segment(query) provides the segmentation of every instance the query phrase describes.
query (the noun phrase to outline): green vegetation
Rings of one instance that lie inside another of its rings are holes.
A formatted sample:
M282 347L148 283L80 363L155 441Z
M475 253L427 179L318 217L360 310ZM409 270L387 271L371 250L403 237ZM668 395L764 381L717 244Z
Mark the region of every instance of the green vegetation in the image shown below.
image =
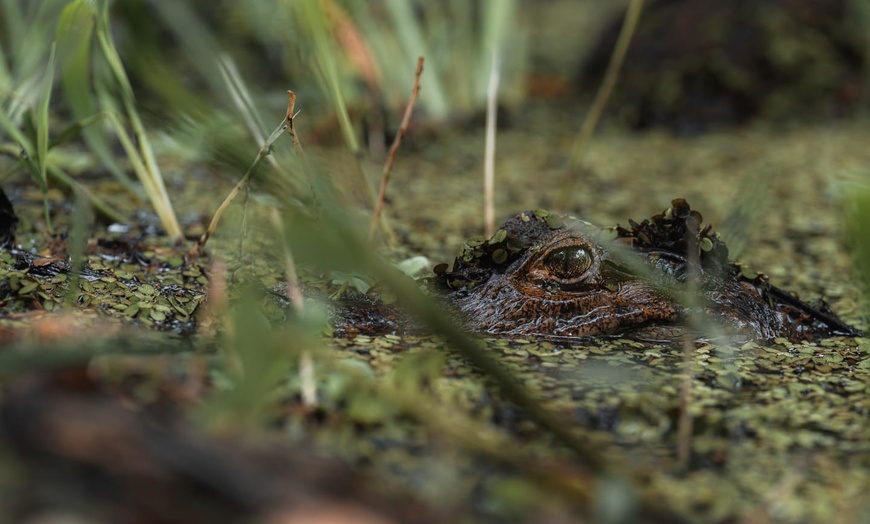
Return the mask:
M526 82L533 77L531 41L545 12L518 0L199 2L120 0L0 1L0 177L21 219L17 240L22 253L0 252L0 375L4 387L31 373L81 364L105 390L122 391L129 406L176 403L207 435L267 439L318 451L359 467L387 497L404 490L425 508L473 520L586 517L603 522L661 519L827 520L860 516L868 508L860 495L869 485L866 416L870 391L870 346L865 338L731 346L724 341L651 342L617 339L558 343L538 340L481 339L470 335L399 268L425 268L455 256L467 236L481 232L482 128L470 124L484 109L493 49L502 57L500 105L516 124L500 134L495 193L499 216L540 206L572 212L601 225L646 217L683 195L726 235L733 251L807 299L824 295L847 322L867 330L867 305L851 281L851 260L841 243L843 227L859 270L870 286L870 193L864 180L870 161L862 152L868 124L854 120L837 129L755 127L738 133L719 132L686 141L658 133L632 135L611 127L582 139L582 166L566 168L585 106L573 97L571 114L524 100ZM427 60L407 149L398 152L386 206L389 247L369 240L376 178L384 159L374 144L394 132L411 90L418 55ZM409 333L331 338L334 304L325 298L402 303L418 328ZM1 448L0 462L36 468ZM22 488L0 477L0 500ZM576 16L592 16L602 8L581 1ZM862 172L846 185L830 175ZM285 115L288 88L298 96Z

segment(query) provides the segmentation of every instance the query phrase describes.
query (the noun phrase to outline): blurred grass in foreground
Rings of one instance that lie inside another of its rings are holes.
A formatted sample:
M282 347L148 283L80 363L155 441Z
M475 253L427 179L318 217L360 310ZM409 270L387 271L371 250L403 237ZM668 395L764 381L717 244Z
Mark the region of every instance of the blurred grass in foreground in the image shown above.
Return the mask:
M870 183L866 171L860 174L857 173L844 183L841 197L844 203L846 226L846 240L850 245L855 266L864 285L865 296L870 295Z
M27 166L45 195L48 189L47 175L59 172L63 182L69 158L62 154L48 154L59 144L49 135L64 136L68 133L50 133L51 118L64 109L70 111L76 121L71 126L72 134L82 134L101 165L113 172L131 188L109 153L106 136L87 131L88 126L100 122L95 116L101 113L124 148L126 155L169 236L177 239L181 238L181 233L151 146L135 103L133 92L109 31L108 0L97 2L76 0L66 3L52 1L29 3L21 10L16 2L8 1L3 4L2 18L13 40L0 42L0 58L4 63L0 70L0 124L7 135L17 142L21 150L20 161L10 171L16 172L23 164ZM50 106L55 74L55 26L61 46L58 55L64 87L69 89L63 105ZM39 35L44 45L21 46L14 39L18 34L15 25L30 26L28 36ZM47 65L39 89L35 88L34 64L41 61ZM27 130L25 110L33 115L34 138L27 140L21 132ZM51 229L47 199L45 200L45 217L47 228ZM132 129L132 137L127 129L128 124Z
M569 429L544 411L504 367L465 334L438 307L422 297L414 285L378 257L362 231L355 231L356 213L344 207L328 177L322 172L306 173L321 207L298 206L301 190L288 195L269 188L287 215L287 244L300 259L327 273L332 269L370 273L395 291L424 321L450 340L451 346L492 378L504 394L590 465L601 465ZM123 52L116 49L113 37L125 40L125 26L110 18L108 0L95 3L78 0L42 4L58 22L58 36L65 44L61 67L66 92L65 105L80 122L102 113L152 201L170 237L181 236L135 99L133 86L122 62ZM489 1L475 7L463 2L407 4L389 1L380 5L370 4L368 41L391 38L391 28L406 45L395 47L413 58L428 51L443 76L431 78L430 116L440 118L482 107L492 47L507 45L508 23L515 16L516 2ZM209 113L231 115L234 111L256 126L261 121L244 81L250 78L234 73L232 60L221 54L220 39L183 4L159 1L153 5L193 63L200 79L205 79L210 92L196 99L200 101L218 98L220 105L163 106L161 110L177 120L189 118L197 135L208 135L212 127L204 124ZM292 17L296 31L284 31L278 43L293 63L294 54L313 52L314 61L306 62L303 77L307 83L315 78L333 113L339 115L351 159L358 155L357 137L345 105L345 84L359 74L337 64L351 48L336 46L330 36L345 9L331 0L313 4L286 4L287 10L279 9L277 18ZM242 301L233 316L234 329L226 350L238 355L226 368L238 367L237 386L219 412L250 414L249 405L269 396L296 356L282 353L289 347L279 329L274 340L253 307ZM393 66L403 92L413 67L403 68L404 60L383 56L380 74L387 76L387 65ZM154 71L168 75L155 80L179 87L193 78L159 67ZM49 82L43 92L43 131L47 137ZM446 85L455 85L462 98L447 104ZM107 135L101 134L89 144L98 157ZM306 345L291 323L287 327L299 343L294 352ZM431 48L420 39L437 37L446 39ZM164 86L162 94L178 94L183 90ZM125 19L124 23L133 28L143 20ZM14 1L3 5L15 16ZM138 4L129 0L118 5L130 7ZM388 79L377 85L379 89L392 84ZM506 46L504 54L520 55ZM249 125L252 138L257 139L256 129ZM138 71L139 77L157 73ZM156 50L145 41L143 49ZM289 183L300 190L299 180ZM40 147L46 148L47 140L40 140ZM13 90L21 86L8 81ZM513 46L523 38L512 38Z

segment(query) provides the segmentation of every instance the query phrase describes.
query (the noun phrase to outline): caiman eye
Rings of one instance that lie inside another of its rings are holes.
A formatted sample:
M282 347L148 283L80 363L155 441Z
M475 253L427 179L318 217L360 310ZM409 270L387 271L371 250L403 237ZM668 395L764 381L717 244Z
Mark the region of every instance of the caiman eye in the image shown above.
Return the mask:
M593 261L591 253L583 247L579 246L568 246L559 248L546 255L544 265L551 275L561 280L568 280L575 279L583 275L591 266Z

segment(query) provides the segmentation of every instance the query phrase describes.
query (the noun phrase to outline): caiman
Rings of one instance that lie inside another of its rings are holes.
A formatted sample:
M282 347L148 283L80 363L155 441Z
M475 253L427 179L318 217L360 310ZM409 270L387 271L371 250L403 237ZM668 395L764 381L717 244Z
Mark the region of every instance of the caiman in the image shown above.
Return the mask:
M840 320L823 301L814 306L770 284L766 275L756 274L730 261L725 243L683 199L675 199L667 210L640 223L628 220L629 227L597 228L586 222L542 211L526 211L510 219L490 238L477 237L469 240L450 268L447 263L436 266L429 282L470 329L492 335L569 339L578 337L616 335L648 340L670 340L687 333L697 337L725 334L736 340L770 340L781 337L794 342L838 335L857 336L861 333ZM368 312L355 313L356 321L364 318L382 328L392 324Z

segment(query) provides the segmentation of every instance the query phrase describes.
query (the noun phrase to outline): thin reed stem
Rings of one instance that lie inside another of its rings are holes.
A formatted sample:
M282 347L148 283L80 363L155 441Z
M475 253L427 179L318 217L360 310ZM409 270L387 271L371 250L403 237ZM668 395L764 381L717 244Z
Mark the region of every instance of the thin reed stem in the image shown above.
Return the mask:
M695 347L691 331L687 330L683 337L683 348L681 378L681 382L679 394L679 416L677 424L677 455L678 463L683 470L689 469L692 450L693 417L690 410L693 394L693 371ZM704 323L698 318L698 307L701 300L699 296L700 291L700 251L698 239L699 224L692 218L690 232L686 235L687 245L687 264L686 287L687 305L690 311L689 326L700 326Z
M203 254L207 242L214 233L221 218L229 206L242 191L246 188L253 173L258 164L270 153L271 147L274 142L287 128L287 121L285 117L277 128L272 133L261 148L252 164L243 176L230 192L218 208L215 213L208 227L187 256L192 260Z
M280 213L278 209L274 207L271 210L270 217L278 234L283 253L285 265L285 270L287 282L285 288L286 295L296 313L299 314L303 311L304 299L299 284L294 258L289 246L286 241L284 228Z
M492 55L492 61L487 93L487 105L485 139L484 188L484 213L485 233L488 238L494 234L495 226L494 190L495 162L497 115L497 100L499 81L500 56L498 49L494 49Z
M626 16L601 84L585 118L572 152L571 161L572 166L578 166L582 160L589 140L595 131L599 120L616 85L620 71L639 20L644 0L631 0L626 12Z
M421 55L418 60L414 82L411 95L403 116L400 127L393 141L382 173L377 200L374 208L369 235L369 239L373 239L377 231L384 205L387 185L390 177L395 157L402 140L408 129L413 109L419 93L420 83L420 79L423 69L424 59Z
M285 120L288 132L294 146L295 151L300 157L304 157L304 151L295 130L295 117L299 113L295 111L296 95L292 90L288 90L288 105L285 117Z

